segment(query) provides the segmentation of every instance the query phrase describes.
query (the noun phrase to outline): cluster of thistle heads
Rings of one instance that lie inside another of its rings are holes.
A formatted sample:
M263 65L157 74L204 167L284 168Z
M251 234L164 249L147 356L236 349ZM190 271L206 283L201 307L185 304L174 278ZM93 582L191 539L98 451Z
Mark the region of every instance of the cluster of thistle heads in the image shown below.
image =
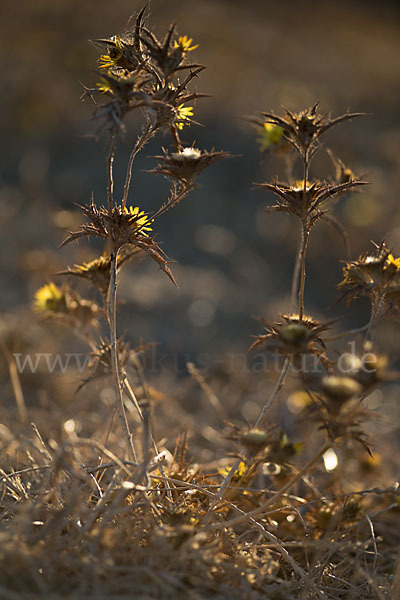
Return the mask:
M173 24L161 40L147 26L144 8L138 15L131 30L121 35L93 41L101 53L98 60L99 81L95 88L86 88L83 97L93 99L95 103L94 119L102 122L96 133L104 134L109 144L107 164L108 179L107 194L103 202L95 202L93 193L88 204L81 207L85 220L78 231L70 232L61 246L84 237L101 239L104 243L104 253L92 261L75 265L58 274L86 281L96 288L102 300L99 307L97 302L81 298L77 293L66 286L61 288L52 283L41 288L36 294L35 309L46 316L68 323L89 341L93 352L92 370L103 373L111 372L109 341L101 339L98 344L93 338L92 329L97 329L100 316L107 320L107 306L110 287L112 261L116 260L116 272L126 265L149 256L171 280L175 282L168 258L156 240L155 223L158 218L180 202L195 186L195 180L202 171L214 163L229 156L226 152L200 150L193 145L185 145L181 139L183 129L193 123L194 102L205 95L189 89L190 85L205 67L192 62L190 58L198 46L185 35L178 35ZM149 172L165 176L171 183L170 192L157 211L151 213L130 202L130 182L134 159L155 134L161 131L170 131L173 150L162 149L162 154L156 157L158 164ZM114 191L113 164L117 140L122 135L129 135L125 122L132 111L140 111L143 121L142 129L133 147L128 166L122 198L118 201ZM120 342L120 362L123 366L129 353L129 344Z
M249 350L262 348L266 351L285 356L299 372L309 400L306 412L319 421L331 440L356 440L369 450L361 424L369 415L360 402L376 384L395 376L387 368L388 364L387 357L379 354L372 343L373 333L377 320L389 314L396 314L399 310L400 259L394 257L392 252L383 241L375 250L361 255L357 260L345 262L343 269L344 280L337 285L342 298L347 298L348 304L361 295L369 296L371 304L371 319L366 328L366 336L358 355L353 355L345 361L335 361L330 359L327 354L331 322L322 323L304 314L303 297L299 301L299 312L281 315L280 321L272 322L264 321L264 331L257 337ZM334 118L320 114L318 104L298 113L287 111L283 117L270 113L263 113L261 118L249 119L257 127L261 152L271 152L285 161L288 175L288 182L260 183L259 187L272 191L277 199L275 205L267 207L266 212L280 211L297 217L301 226L304 255L312 226L320 219L326 219L343 233L344 229L332 212L335 201L350 191L366 184L328 150L334 166L334 178L328 181L311 180L310 167L313 157L322 147L321 136L333 126L356 117L363 113L350 113ZM298 181L292 175L297 159L300 163L304 177ZM310 366L317 363L320 368L318 375ZM314 361L310 363L306 359L311 357ZM305 261L305 255L299 258Z
M103 255L89 262L69 268L60 274L86 280L96 288L103 300L103 308L67 288L59 288L52 283L40 289L36 296L36 309L46 315L67 320L79 328L90 328L105 312L110 285L111 261L116 257L117 269L148 256L174 281L167 257L153 236L154 222L167 210L175 206L193 189L195 179L205 168L228 155L224 152L204 151L184 144L180 137L185 126L191 124L194 111L192 104L204 95L190 90L189 85L205 67L190 61L196 46L190 37L177 35L173 25L161 40L147 27L144 8L137 17L132 31L94 42L102 51L98 64L100 80L96 87L85 91L85 96L98 97L94 117L102 120L101 131L106 131L110 144L108 159L108 203L97 205L92 195L89 205L82 207L86 221L77 232L70 232L63 245L83 237L96 237L104 240L105 248ZM363 255L358 260L345 263L343 280L339 285L340 293L350 302L359 295L369 295L373 312L366 342L360 353L347 368L345 375L327 355L327 331L332 323L324 323L304 314L302 297L298 312L282 315L279 321L265 324L265 330L256 339L250 349L260 348L285 356L301 371L304 357L316 357L322 366L321 375L310 377L303 371L302 380L317 413L317 418L332 440L343 438L357 440L367 447L360 424L367 414L358 401L375 385L388 377L386 358L378 354L369 341L371 328L379 317L400 308L400 258L396 258L382 242L372 253ZM266 211L281 211L294 215L300 221L303 238L303 251L301 258L304 263L308 237L313 226L320 219L326 219L340 229L340 225L332 212L334 201L353 189L366 185L351 170L331 154L335 169L335 177L332 181L310 180L310 165L317 151L322 147L321 138L331 127L361 115L361 113L347 113L336 118L320 114L318 104L298 113L287 112L283 117L264 112L261 118L251 119L258 129L261 150L275 153L286 162L289 181L258 184L276 195L276 203ZM163 150L152 173L162 174L172 182L169 198L152 214L128 203L132 164L136 155L159 129L171 132L174 151ZM143 127L131 154L121 202L114 199L112 171L116 140L125 130L125 121L130 112L138 110L143 114ZM111 373L110 344L106 339L92 343L92 375ZM239 439L251 454L272 443L269 434L253 428ZM124 366L129 356L129 344L118 340L119 363ZM299 180L291 177L296 160L301 162L303 177ZM367 353L370 357L366 368L362 357Z

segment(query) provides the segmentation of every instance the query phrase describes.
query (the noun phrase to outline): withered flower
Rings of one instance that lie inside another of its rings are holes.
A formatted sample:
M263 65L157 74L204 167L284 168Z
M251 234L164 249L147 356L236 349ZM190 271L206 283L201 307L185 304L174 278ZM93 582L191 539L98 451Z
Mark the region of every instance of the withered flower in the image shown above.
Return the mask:
M323 393L328 400L328 408L336 412L338 408L342 406L342 404L355 397L360 397L363 390L361 384L351 377L334 375L328 375L321 378L319 382L319 385L315 391Z
M106 125L114 136L124 129L123 121L127 113L139 107L144 110L149 121L152 125L152 134L161 127L170 126L176 131L189 123L194 110L186 103L206 95L188 92L187 86L205 67L191 63L185 59L197 46L192 46L192 39L185 36L179 36L175 40L173 25L160 43L156 37L145 25L144 8L138 15L132 32L104 39L98 39L93 42L104 53L99 57L100 81L95 88L85 90L83 97L88 96L92 98L97 93L101 93L107 99L96 107L94 118L106 120L100 130ZM181 82L173 83L174 73L184 70L189 70Z
M295 442L290 442L287 435L284 431L280 431L278 436L272 441L268 451L268 460L281 466L288 463L289 459L299 453L303 447L304 444L301 442L293 443Z
M102 294L106 295L109 287L110 273L111 255L104 255L91 261L72 267L68 267L67 270L57 273L59 275L75 276L86 280L93 284ZM134 260L140 260L145 254L140 248L128 247L124 246L118 254L117 261L117 272L127 261Z
M276 212L280 211L295 215L302 220L306 228L310 228L317 220L326 216L328 211L325 207L326 201L336 198L350 189L366 184L366 182L356 180L352 180L336 185L317 181L311 184L309 181L299 180L292 185L281 183L265 183L257 184L258 186L272 191L279 198L273 206L266 209L266 213Z
M325 343L320 335L330 327L330 323L321 323L304 314L301 320L299 315L295 314L290 315L281 315L284 321L283 322L269 323L263 319L265 327L266 333L259 335L249 349L251 351L262 345L266 350L280 354L293 357L296 362L303 355L315 355L327 368L331 364L325 354Z
M145 49L147 56L151 58L166 80L173 74L183 66L182 64L186 58L188 53L196 49L199 45L192 46L192 39L186 36L180 36L172 42L175 30L175 25L172 25L162 41L159 41L151 31L145 27L141 27L141 41ZM184 68L195 67L198 65L188 64Z
M136 208L131 210L117 205L113 206L111 214L103 206L97 207L92 196L89 205L81 207L87 220L77 232L71 232L61 245L61 247L82 237L100 237L107 240L112 240L114 248L118 250L126 244L134 246L149 255L169 277L175 283L172 272L168 266L168 261L166 255L155 241L154 237L148 236L153 219L150 215Z
M340 299L346 297L348 306L356 298L361 295L369 296L373 305L384 299L390 304L395 305L400 298L400 258L395 258L389 249L383 241L379 246L375 245L376 249L375 252L362 254L356 261L346 262L343 268L344 280L338 284L338 289L342 292Z
M185 147L178 151L170 154L163 148L164 155L154 157L161 161L155 168L150 171L157 174L161 174L169 178L175 179L186 185L192 185L196 177L205 169L216 162L222 159L231 157L227 152L221 151L202 151L192 147Z
M340 371L350 377L363 387L363 393L368 392L376 385L384 381L393 380L397 378L398 374L388 369L389 361L388 357L379 353L374 347L371 341L367 341L363 345L360 353L346 353L340 357Z
M272 113L262 113L262 115L267 122L281 127L288 142L292 144L302 157L309 160L319 147L319 137L332 127L347 120L363 115L365 113L347 113L335 118L320 114L318 110L319 102L312 107L306 109L298 113L293 113L285 109L286 117L280 117Z
M351 400L342 404L338 411L334 412L329 412L325 409L321 409L319 417L317 419L322 422L320 428L326 431L330 440L334 441L340 441L347 446L350 442L354 441L362 445L365 450L372 456L371 449L367 442L368 438L367 434L362 428L362 423L371 418L372 412L362 407L358 402L356 403Z
M35 295L34 308L36 312L41 313L44 317L72 322L77 326L79 325L86 326L96 321L100 315L101 311L95 302L81 298L77 293L65 287L60 288L51 282L38 290Z
M241 444L246 448L246 453L248 457L253 457L257 456L261 452L265 452L265 450L270 443L270 434L266 431L256 428L252 428L245 432L241 435L240 440Z
M330 440L334 442L339 440L347 445L352 441L359 442L370 454L370 449L367 443L367 436L361 426L362 422L368 420L373 413L362 406L360 399L363 393L363 385L349 375L330 375L319 377L303 374L303 379L307 390L313 400L312 405L306 407L304 417L307 421L312 420L320 423L319 429L325 430Z
M54 313L59 312L65 312L66 308L66 296L65 291L58 287L51 281L50 283L45 285L38 290L35 295L34 308L36 312L50 312Z
M111 38L105 39L98 39L94 41L95 45L103 49L105 47L107 53L100 56L98 63L99 68L108 70L117 68L131 71L135 70L142 61L142 59L139 55L134 37L122 36L112 36Z

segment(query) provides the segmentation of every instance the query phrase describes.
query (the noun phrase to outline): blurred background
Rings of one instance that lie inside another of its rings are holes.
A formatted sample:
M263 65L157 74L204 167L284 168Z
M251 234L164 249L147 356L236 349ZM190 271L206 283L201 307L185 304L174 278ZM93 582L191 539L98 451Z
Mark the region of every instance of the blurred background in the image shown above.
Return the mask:
M128 267L120 278L120 329L132 343L158 341L157 352L168 355L163 364L164 378L185 379L185 362L190 359L213 374L218 388L218 370L226 370L227 355L246 353L253 335L261 330L253 315L274 319L288 308L288 295L298 238L297 222L284 214L264 215L264 209L273 199L269 193L254 188L253 183L272 180L284 174L278 160L260 154L255 132L243 117L266 111L300 110L320 101L321 112L363 111L369 115L334 128L324 143L355 172L373 183L362 193L348 195L337 204L336 214L349 232L353 258L384 238L400 253L400 217L398 189L400 185L400 126L399 113L400 81L400 8L398 2L334 1L330 2L203 0L151 0L151 25L160 36L176 20L178 32L199 44L194 59L207 67L197 82L198 91L213 95L197 103L194 116L202 125L183 129L183 141L207 149L226 150L237 157L215 164L199 178L200 187L179 206L159 220L158 240L172 261L178 289L148 260L136 267ZM130 16L142 8L142 2L122 0L23 0L4 2L1 23L2 61L0 195L0 266L2 281L0 308L6 329L14 321L35 339L51 339L55 329L44 332L42 324L33 324L30 309L35 291L66 266L96 257L96 247L83 239L80 244L57 250L66 230L78 228L81 215L74 205L87 203L92 190L98 203L105 202L105 143L87 136L97 125L90 121L93 107L89 101L81 102L82 86L95 84L98 52L87 40L119 34L126 28ZM369 319L368 303L361 299L348 310L343 303L335 305L345 251L338 233L322 222L314 229L309 248L305 311L319 319L343 318L337 328L362 326ZM169 182L149 173L162 146L170 147L170 137L157 136L138 157L130 201L148 211L156 208L167 198ZM128 157L141 123L133 117L117 151L115 168L117 194L121 189ZM333 166L324 150L315 159L312 176L326 178L333 175ZM395 352L399 328L392 321L380 327L386 351ZM258 408L253 396L265 392L264 382L258 382L249 396L243 416L251 421ZM37 381L26 402L51 402ZM236 383L225 394L226 402L240 402ZM65 351L74 352L78 346L65 334ZM50 400L57 406L61 401L55 393ZM71 385L60 397L71 397ZM182 382L182 398L189 384Z

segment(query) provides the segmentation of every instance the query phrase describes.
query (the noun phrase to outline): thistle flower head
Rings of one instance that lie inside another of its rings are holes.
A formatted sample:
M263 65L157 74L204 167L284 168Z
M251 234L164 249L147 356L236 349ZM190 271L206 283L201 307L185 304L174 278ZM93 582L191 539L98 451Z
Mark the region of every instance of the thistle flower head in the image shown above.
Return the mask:
M38 290L35 295L34 308L36 312L42 313L44 317L49 318L63 320L67 322L73 322L74 325L89 325L99 316L100 310L96 303L82 298L75 292L67 288L61 289L51 282Z
M322 333L329 328L330 323L321 323L307 316L301 317L295 313L290 315L282 315L283 321L272 323L264 322L266 332L256 337L255 342L250 346L250 351L260 346L269 351L298 358L302 355L308 354L312 354L318 357L326 365L330 364L324 353L325 344L321 336Z
M52 313L65 312L66 306L66 299L65 292L54 284L52 281L38 290L35 295L34 308L36 312L45 313Z
M111 213L102 206L97 208L92 194L90 202L87 206L81 207L87 220L78 231L70 233L61 245L63 246L82 237L99 237L108 240L112 240L115 249L120 249L127 244L142 251L153 259L175 284L171 270L168 266L166 256L154 239L149 234L154 218L137 207L113 206Z
M374 386L383 381L391 380L397 378L397 374L388 370L389 360L387 356L379 353L371 342L367 341L363 345L359 354L349 353L344 355L341 366L344 373L361 385L364 393L370 391Z
M287 110L285 117L280 117L272 113L263 113L263 116L267 123L281 127L288 142L291 143L303 158L309 158L315 153L319 146L319 137L323 134L330 128L337 124L358 116L362 116L362 113L347 113L338 117L334 118L319 113L319 103L298 113L293 113Z
M185 147L178 151L170 154L163 149L164 155L155 157L161 162L150 172L163 175L176 180L186 185L192 185L196 177L205 169L216 162L222 159L229 158L229 154L222 151L217 152L213 150L209 152L199 150L193 147Z
M365 185L365 181L351 180L346 183L335 185L324 182L316 181L312 183L308 181L298 180L292 184L276 183L267 183L257 184L258 186L273 192L278 199L274 205L266 209L266 213L277 212L284 212L288 214L293 214L303 221L305 220L306 227L310 228L318 219L326 217L327 213L327 202L337 198L349 190L358 186Z
M262 126L259 136L258 140L260 145L260 148L263 152L272 148L281 148L288 144L284 137L284 132L283 128L278 125L269 122L265 122Z
M373 253L364 253L355 261L346 262L343 268L343 280L338 284L338 288L342 293L341 298L346 297L348 305L360 295L368 295L374 303L378 297L386 297L387 302L397 304L398 294L400 287L400 258L395 258L389 249L383 241Z
M109 287L111 256L106 254L91 261L83 263L79 265L77 264L64 271L57 273L57 275L69 276L73 276L85 279L95 286L102 294L106 295ZM141 259L145 255L140 248L130 247L123 246L118 254L117 259L117 271L128 261Z
M322 377L320 384L321 389L329 400L331 400L333 404L337 403L341 404L350 399L361 395L362 387L355 379L346 376L329 375Z
M190 52L198 48L199 44L192 46L193 39L191 38L187 38L189 37L185 35L183 36L179 36L177 41L176 39L173 44L173 48L181 50L182 53L185 53Z
M193 106L184 106L184 104L180 104L176 109L176 115L175 124L178 129L182 130L184 126L191 122L191 118L193 115Z
M191 64L186 57L197 47L187 35L174 38L175 27L173 25L160 41L146 25L144 8L137 16L133 30L122 35L93 41L102 51L98 63L101 78L95 89L86 89L84 96L92 97L97 93L101 93L106 100L96 107L94 118L103 118L104 122L100 129L107 127L113 135L124 129L123 121L127 113L138 108L143 109L151 120L155 117L153 125L154 130L166 126L171 126L179 130L185 125L189 124L193 115L193 107L186 103L204 95L188 91L188 84L205 68L200 65ZM174 79L177 72L187 72L181 80Z
M140 211L139 207L134 207L130 206L129 208L125 207L124 209L125 213L131 217L130 220L132 226L136 232L147 237L148 236L148 232L152 231L152 227L150 226L152 222L151 218L144 211Z

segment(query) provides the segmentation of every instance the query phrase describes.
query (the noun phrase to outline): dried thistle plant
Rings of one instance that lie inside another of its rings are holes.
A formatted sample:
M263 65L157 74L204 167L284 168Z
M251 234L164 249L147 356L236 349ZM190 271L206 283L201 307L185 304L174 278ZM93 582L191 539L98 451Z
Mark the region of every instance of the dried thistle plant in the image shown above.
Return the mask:
M379 316L387 315L391 313L397 314L399 310L400 292L400 258L395 258L383 240L379 246L375 244L376 251L362 254L356 261L346 262L343 268L344 279L338 284L338 288L341 292L340 298L346 298L348 305L360 295L368 296L371 303L371 317L368 325L367 336L371 335L374 326Z
M61 246L83 238L98 238L105 243L104 253L90 262L68 268L59 274L87 280L99 290L103 298L102 314L106 315L109 331L107 342L101 337L93 349L89 377L85 382L102 375L112 374L119 406L119 412L132 460L136 457L122 394L127 393L138 408L146 433L143 443L146 447L142 451L147 457L150 440L148 409L139 407L134 390L127 379L124 367L127 359L133 355L126 350L126 344L117 334L117 273L129 262L149 256L175 284L167 256L156 239L155 228L158 220L165 212L178 204L194 187L197 176L210 165L229 156L224 152L209 151L184 147L180 139L180 131L193 122L194 108L190 103L206 95L188 89L191 83L205 68L190 61L192 53L199 47L187 36L177 35L173 24L161 40L147 27L146 6L139 13L130 32L108 38L95 39L94 43L102 52L98 62L100 80L96 87L85 91L84 97L100 100L95 109L94 119L102 119L102 124L96 132L105 134L109 146L106 164L107 180L106 206L96 203L93 194L88 205L81 207L86 220L77 231L71 231ZM172 182L169 195L157 211L151 213L142 209L142 204L128 204L133 164L136 156L157 132L165 129L170 131L175 152L164 151L160 164L151 172L166 175ZM129 113L138 109L142 112L144 123L129 157L121 203L115 200L113 166L118 137L126 131L125 121ZM93 312L95 305L80 299L74 292L64 293L54 286L38 291L37 304L53 314L82 313L84 308ZM139 361L136 356L135 366L140 376L142 389L146 398L147 388ZM140 476L146 477L146 459Z
M87 339L91 351L88 375L79 388L96 379L113 378L116 397L104 446L96 441L98 417L91 437L81 437L75 416L64 422L58 445L53 430L48 444L36 429L34 441L1 427L1 450L13 466L10 473L0 472L2 501L6 525L1 534L0 564L13 589L25 591L20 572L27 572L27 588L51 596L62 579L64 593L73 594L83 586L89 597L95 597L101 587L106 596L141 594L170 599L179 593L204 597L318 599L353 596L373 599L369 562L381 560L377 549L382 533L375 537L371 505L361 502L372 490L349 492L338 475L309 476L328 451L348 449L354 459L364 449L371 452L364 425L374 414L365 408L363 398L378 385L397 376L389 371L389 361L370 340L379 315L396 314L399 304L398 274L400 262L383 243L372 253L346 263L340 290L350 302L360 294L370 297L373 310L365 341L359 352L340 362L331 360L331 321L308 317L304 306L306 248L314 224L321 218L338 225L330 211L336 199L365 183L330 153L335 169L334 182L310 178L310 163L321 146L321 136L334 126L360 114L346 114L334 119L320 114L317 105L294 114L288 111L282 118L268 112L256 121L262 152L272 152L286 163L288 182L265 183L260 186L274 193L278 202L266 212L283 211L300 219L302 238L292 281L292 309L274 322L264 321L264 331L257 336L251 348L279 354L284 360L278 380L253 425L231 426L226 438L232 440L234 463L197 464L188 457L186 433L177 443L173 454L158 451L153 432L150 406L153 395L140 360L143 347L133 350L123 336L117 335L117 278L123 267L149 257L174 282L170 262L157 238L158 219L188 196L202 170L228 156L227 152L201 150L180 140L181 133L194 123L194 100L203 96L189 87L204 67L191 61L198 44L172 27L160 39L149 29L143 8L130 32L94 41L101 50L98 85L84 94L99 100L93 118L103 121L97 132L105 136L108 146L107 166L108 186L103 201L82 207L85 221L62 245L91 236L104 245L104 251L95 259L66 268L60 275L91 284L102 302L83 299L75 290L50 283L37 292L35 303L38 314L65 323L81 335L91 328ZM162 175L171 181L170 191L155 212L148 211L141 198L131 199L130 184L135 157L158 131L172 134L172 148L163 149L150 173ZM302 420L293 416L289 435L270 423L270 408L283 388L292 365L297 368L311 408L305 415L313 434L299 443L292 435ZM140 109L144 124L130 155L121 199L115 197L113 167L117 142L126 130L130 111ZM398 492L395 486L377 492L380 514L398 515ZM196 435L215 441L219 432L207 421L197 427L197 414L193 416ZM136 409L141 426L140 438L132 434L126 406ZM325 369L310 377L304 367L303 357L319 361ZM299 182L291 176L298 156L303 171ZM212 402L220 420L225 408L216 396ZM125 438L113 420L118 407ZM200 376L196 379L211 398L213 392ZM130 383L129 365L135 368L135 384ZM18 523L17 536L9 524ZM108 331L99 331L103 319ZM14 598L6 585L4 595Z
M334 126L356 117L363 116L363 113L349 113L333 118L329 115L322 115L319 111L319 103L296 114L287 110L285 116L279 116L272 113L262 113L262 118L253 118L249 119L259 130L262 150L272 150L285 160L289 181L285 183L281 182L256 184L260 187L272 191L278 198L276 205L267 208L266 213L280 211L295 215L301 222L301 239L293 273L291 293L291 310L295 308L295 299L298 294L298 311L301 320L304 313L304 290L306 270L306 255L309 238L312 227L319 219L324 218L344 235L342 227L335 217L330 214L329 202L339 197L351 189L364 185L366 182L357 179L350 169L345 169L343 164L330 153L336 169L336 183L331 183L321 180L309 181L310 167L313 158L321 147L320 137ZM292 173L296 155L300 158L303 175L300 180L293 181ZM346 179L342 178L341 167L346 173ZM292 153L288 152L292 147Z

